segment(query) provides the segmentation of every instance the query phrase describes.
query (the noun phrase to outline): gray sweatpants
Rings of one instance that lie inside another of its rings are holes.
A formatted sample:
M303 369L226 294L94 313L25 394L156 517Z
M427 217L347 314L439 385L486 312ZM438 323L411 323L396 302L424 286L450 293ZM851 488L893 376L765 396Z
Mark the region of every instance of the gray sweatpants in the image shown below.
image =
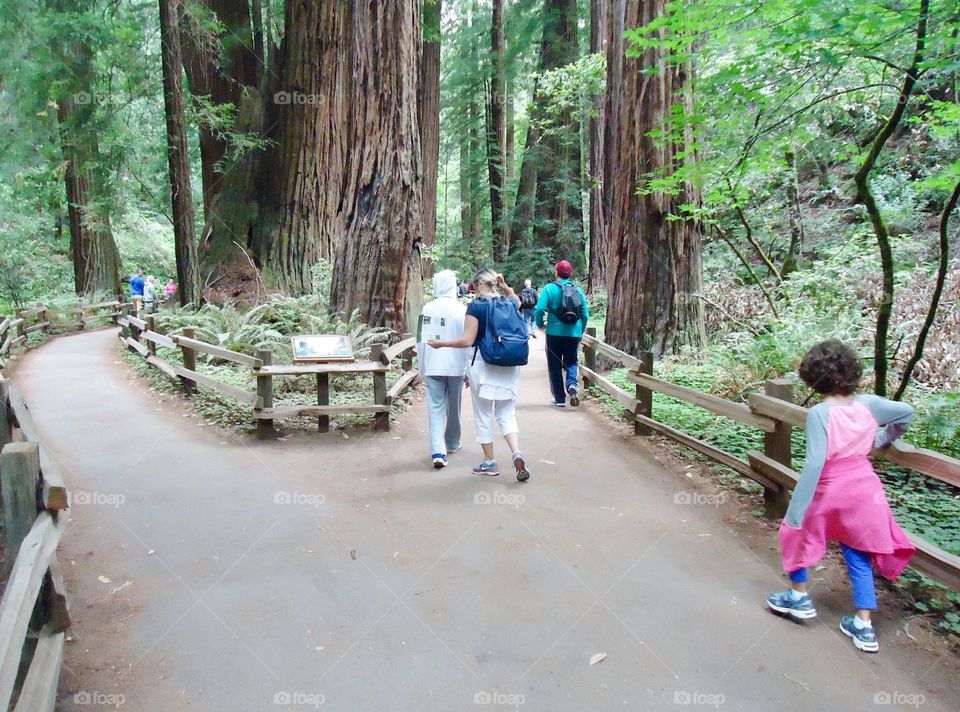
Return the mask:
M461 398L464 380L462 376L426 376L429 421L429 435L431 454L445 454L460 447L461 441L461 425L460 420Z

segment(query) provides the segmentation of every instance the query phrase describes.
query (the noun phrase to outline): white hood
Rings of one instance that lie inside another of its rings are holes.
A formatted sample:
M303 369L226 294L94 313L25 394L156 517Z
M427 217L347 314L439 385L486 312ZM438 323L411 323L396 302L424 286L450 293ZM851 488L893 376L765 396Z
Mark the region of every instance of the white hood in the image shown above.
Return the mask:
M434 294L436 298L441 298L445 297L454 298L458 297L458 286L455 272L451 270L444 270L437 273L433 276L433 280Z

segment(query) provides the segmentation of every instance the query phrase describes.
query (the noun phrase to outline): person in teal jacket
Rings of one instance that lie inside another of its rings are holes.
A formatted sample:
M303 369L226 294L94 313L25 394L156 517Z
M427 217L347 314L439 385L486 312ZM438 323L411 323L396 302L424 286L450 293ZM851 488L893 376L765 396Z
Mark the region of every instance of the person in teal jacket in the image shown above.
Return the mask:
M553 398L551 405L564 408L569 394L571 406L579 406L578 369L578 356L579 344L589 319L589 313L586 296L580 287L571 283L573 268L569 261L562 260L555 265L557 280L543 287L534 313L534 320L537 327L546 329L546 350L548 371ZM565 319L561 318L563 310L563 285L572 285L580 299L576 310Z

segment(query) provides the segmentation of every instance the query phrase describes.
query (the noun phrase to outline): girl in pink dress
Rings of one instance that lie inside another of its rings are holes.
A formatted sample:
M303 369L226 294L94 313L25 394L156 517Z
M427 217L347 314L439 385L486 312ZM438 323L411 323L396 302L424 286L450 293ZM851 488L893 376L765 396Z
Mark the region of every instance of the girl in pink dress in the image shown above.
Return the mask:
M854 615L843 617L839 626L859 650L872 653L880 650L871 620L871 611L876 609L873 567L888 579L896 580L916 550L894 519L882 485L867 456L873 447L884 448L907 430L913 414L912 406L872 395L854 395L863 371L855 350L838 340L827 340L812 347L804 357L798 373L807 385L824 396L823 401L810 409L807 420L807 448L805 464L779 531L784 572L788 572L792 585L787 591L767 596L770 609L799 620L816 617L816 610L807 591L807 569L823 559L829 541L839 541L853 590Z

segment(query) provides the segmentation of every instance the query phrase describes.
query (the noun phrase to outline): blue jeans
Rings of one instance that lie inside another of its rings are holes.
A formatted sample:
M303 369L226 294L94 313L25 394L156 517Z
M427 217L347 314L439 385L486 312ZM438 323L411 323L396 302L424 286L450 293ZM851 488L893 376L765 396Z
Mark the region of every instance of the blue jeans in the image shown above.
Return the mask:
M534 309L524 309L523 313L527 326L528 335L533 334L535 330L534 317Z
M460 447L461 443L461 425L460 421L461 397L464 380L462 376L426 376L428 411L428 426L431 455L443 455Z
M877 608L872 562L870 554L853 548L841 543L841 550L846 563L853 592L853 603L856 610L873 610ZM808 579L807 569L803 568L789 573L790 581L796 583L806 583Z
M578 349L580 341L579 337L559 336L546 334L546 351L548 372L552 394L555 401L559 403L565 403L567 389L578 386ZM567 375L564 381L564 369Z

